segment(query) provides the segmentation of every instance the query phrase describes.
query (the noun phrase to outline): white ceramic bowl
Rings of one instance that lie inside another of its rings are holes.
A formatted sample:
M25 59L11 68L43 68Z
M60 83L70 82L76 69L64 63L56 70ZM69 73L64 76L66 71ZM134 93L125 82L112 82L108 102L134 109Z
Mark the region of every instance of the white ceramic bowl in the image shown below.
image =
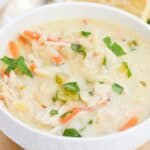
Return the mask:
M135 127L124 132L119 133L115 133L115 134L102 137L92 138L71 138L56 136L49 133L45 133L36 129L30 127L18 120L9 113L8 113L6 109L0 106L0 129L9 137L17 143L23 147L29 150L93 150L126 150L133 150L138 146L149 140L150 140L150 120L147 120L139 125ZM72 18L94 18L108 21L118 23L124 25L137 32L143 37L150 38L150 31L149 27L137 18L129 14L117 9L106 6L88 3L58 3L60 4L55 4L39 8L22 17L17 19L12 23L4 27L0 32L0 44L1 48L0 55L3 54L6 47L7 42L12 38L16 36L18 32L22 31L25 28L38 24L40 24L49 20L54 20Z

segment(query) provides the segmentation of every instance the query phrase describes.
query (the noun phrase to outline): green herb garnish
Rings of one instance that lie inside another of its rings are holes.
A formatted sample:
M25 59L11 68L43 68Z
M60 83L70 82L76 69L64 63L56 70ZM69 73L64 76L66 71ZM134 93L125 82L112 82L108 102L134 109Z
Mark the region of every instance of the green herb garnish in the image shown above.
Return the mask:
M77 82L69 82L67 83L66 83L62 85L60 85L56 91L56 93L53 97L53 99L52 97L53 102L59 101L63 103L64 103L74 100L81 100L80 97L79 93L80 89Z
M112 90L116 93L120 95L123 93L124 89L122 86L116 83L115 82L112 86Z
M67 83L59 87L58 88L55 95L54 95L52 99L53 101L54 102L59 101L63 103L64 103L74 100L82 100L80 99L79 90L80 90L77 84L71 84Z
M150 24L150 19L148 19L147 22L147 24Z
M67 116L71 114L72 112L73 111L68 111L66 112L60 116L62 118Z
M50 115L52 115L53 116L58 114L58 110L51 109L53 110L50 111Z
M122 64L125 68L127 72L127 76L130 77L132 76L132 73L129 67L127 62L122 62Z
M1 58L1 61L4 62L4 63L9 65L14 62L14 59L12 58L6 57L8 56L3 56L5 57Z
M94 91L90 91L87 93L91 96L94 96Z
M81 31L81 35L85 36L86 37L90 36L91 34L91 32L83 31Z
M93 120L89 120L88 123L90 126L93 122Z
M126 53L122 47L117 43L116 42L112 42L111 38L109 37L105 37L103 40L108 49L109 49L117 56L121 56L126 54Z
M80 53L84 56L82 57L86 57L86 53L85 49L82 45L74 43L71 44L71 49L76 52L79 53Z
M52 97L52 101L55 102L58 100L57 91L56 94Z
M107 57L105 55L102 60L102 65L106 66L107 64Z
M0 59L2 62L8 65L5 71L7 73L12 72L10 71L18 69L21 73L26 75L30 77L34 77L33 76L31 72L28 68L26 64L25 65L25 60L23 56L21 56L16 59L10 58L6 56L4 56L4 57Z
M79 86L78 86L77 82L69 82L63 85L63 87L64 89L70 92L74 93L78 93L80 90Z
M67 128L69 129L65 129L63 133L63 136L72 137L82 137L78 131L76 129L72 128Z

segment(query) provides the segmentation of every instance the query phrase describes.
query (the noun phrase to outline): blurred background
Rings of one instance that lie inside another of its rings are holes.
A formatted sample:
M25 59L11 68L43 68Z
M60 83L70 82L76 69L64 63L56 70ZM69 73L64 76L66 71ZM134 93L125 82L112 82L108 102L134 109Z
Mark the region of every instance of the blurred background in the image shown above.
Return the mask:
M139 17L144 21L150 24L150 0L0 0L0 25L3 25L11 21L16 17L25 13L33 9L34 8L44 5L49 4L56 2L63 2L76 1L92 2L96 3L109 5L120 8L133 14Z

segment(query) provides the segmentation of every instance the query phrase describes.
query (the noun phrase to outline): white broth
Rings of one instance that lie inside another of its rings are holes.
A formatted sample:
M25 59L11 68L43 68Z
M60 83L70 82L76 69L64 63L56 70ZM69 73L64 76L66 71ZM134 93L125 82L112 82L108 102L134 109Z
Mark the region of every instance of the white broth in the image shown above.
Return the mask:
M134 126L149 118L150 114L150 52L149 39L145 39L133 31L125 27L107 22L103 22L98 20L86 19L74 19L70 20L55 21L51 22L27 29L18 34L17 38L9 40L7 53L1 57L0 66L0 102L16 117L31 126L50 133L58 135L77 137L88 137L101 136L117 132L121 132Z

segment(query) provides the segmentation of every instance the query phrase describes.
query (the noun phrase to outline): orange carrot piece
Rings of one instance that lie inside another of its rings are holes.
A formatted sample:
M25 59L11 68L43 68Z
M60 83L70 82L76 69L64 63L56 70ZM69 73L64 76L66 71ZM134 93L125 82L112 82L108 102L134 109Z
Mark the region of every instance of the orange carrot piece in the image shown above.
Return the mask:
M21 43L25 45L29 43L29 42L23 35L19 35L18 39Z
M30 70L33 72L35 72L36 66L35 64L31 64L30 66Z
M59 121L61 122L59 123L65 124L75 117L78 113L82 111L83 109L78 107L74 107L69 113L64 116L61 117Z
M31 40L39 40L40 39L40 35L36 32L27 30L25 32L24 30L24 35Z
M57 46L59 47L56 47L57 52L65 59L68 60L69 58L69 54L64 52L63 47L61 46Z
M59 65L63 63L63 59L62 56L58 55L56 56L52 56L52 61L57 65Z
M120 127L119 130L119 131L123 131L127 129L135 126L138 122L138 117L136 116L131 117L125 124L122 124L124 125Z
M8 47L12 56L12 57L17 58L19 55L19 50L15 42L14 41L10 41L8 45Z
M8 76L9 78L9 73L5 73L5 70L4 69L0 69L0 75L2 78L3 80L4 76Z
M5 97L2 95L0 95L0 101L5 101Z
M2 69L0 69L0 75L3 79L5 75L5 71Z

